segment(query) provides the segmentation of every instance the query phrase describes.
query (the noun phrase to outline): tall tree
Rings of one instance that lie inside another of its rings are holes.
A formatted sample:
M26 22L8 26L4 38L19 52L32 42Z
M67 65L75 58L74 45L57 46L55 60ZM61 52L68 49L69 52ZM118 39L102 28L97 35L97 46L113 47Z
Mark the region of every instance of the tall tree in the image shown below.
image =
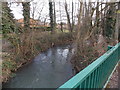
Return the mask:
M99 0L97 0L96 13L96 30L95 34L98 34L99 32Z
M4 38L7 38L7 41L8 39L11 44L12 46L13 44L14 48L19 48L20 41L19 34L21 31L20 25L19 27L17 24L16 25L14 18L13 20L14 17L12 13L11 12L10 8L8 6L8 2L3 2L2 5L2 29ZM19 51L19 49L16 49L17 52L16 53L20 52ZM10 32L11 34L12 35L9 34Z
M118 34L118 40L120 43L120 2L118 2L118 7L117 18L118 22L117 20L118 26L117 25Z
M52 0L49 0L49 11L50 21L50 25L51 33L54 33L54 19L53 8L53 4Z
M113 38L114 37L115 27L116 20L115 15L115 3L111 3L109 6L107 11L106 14L105 26L104 35L105 36L109 38Z
M60 17L60 24L61 30L63 33L63 26L61 13L61 4L59 0L59 5Z
M6 33L15 32L15 23L13 19L14 18L12 13L11 12L10 8L8 6L8 2L3 2L2 5L2 25L3 35L6 35Z
M81 33L82 32L81 27L82 25L81 24L83 12L83 4L82 0L78 2L80 2L80 5L79 10L78 17L77 30L77 36L76 41L78 46L80 43L81 38L82 40Z
M74 15L73 17L74 11L74 5L73 0L72 1L72 23L71 28L72 26L72 32L74 28Z
M56 13L55 9L56 11L55 0L54 3L54 15L53 13L54 17L54 31L55 33L56 25Z
M66 0L65 1L65 10L67 17L68 27L71 32L72 32L72 26L70 20L70 16L68 10L68 6Z
M30 29L30 2L22 2L23 10L24 23L24 30L27 31Z

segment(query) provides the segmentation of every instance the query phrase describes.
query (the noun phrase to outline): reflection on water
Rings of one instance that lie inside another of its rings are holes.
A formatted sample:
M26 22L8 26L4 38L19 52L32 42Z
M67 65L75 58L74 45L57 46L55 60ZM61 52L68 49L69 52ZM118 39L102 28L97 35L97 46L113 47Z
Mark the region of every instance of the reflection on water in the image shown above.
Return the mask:
M43 53L42 53L35 58L32 63L19 70L16 74L16 77L14 78L2 87L15 88L56 88L63 84L64 83L73 76L73 68L70 62L71 57L74 53L74 48L73 50L72 45L67 45L69 46L56 47L52 48L47 51Z

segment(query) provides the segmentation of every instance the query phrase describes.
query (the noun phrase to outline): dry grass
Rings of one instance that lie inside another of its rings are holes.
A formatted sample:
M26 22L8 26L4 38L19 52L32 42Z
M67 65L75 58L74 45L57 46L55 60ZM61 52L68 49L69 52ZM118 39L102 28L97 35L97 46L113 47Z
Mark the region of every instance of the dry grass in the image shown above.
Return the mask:
M74 66L76 73L77 73L86 67L99 57L107 51L107 43L102 39L100 43L96 42L96 41L93 37L91 38L87 41L80 41L82 42L78 45L77 49L77 52L75 56L73 58L72 62Z

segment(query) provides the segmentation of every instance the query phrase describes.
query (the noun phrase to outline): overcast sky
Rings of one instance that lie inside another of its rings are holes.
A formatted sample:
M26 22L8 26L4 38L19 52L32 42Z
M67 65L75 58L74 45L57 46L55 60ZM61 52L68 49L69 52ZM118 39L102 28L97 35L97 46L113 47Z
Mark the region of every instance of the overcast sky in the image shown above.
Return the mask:
M31 9L30 8L31 12L30 11L31 15L31 18L33 18L32 16L33 10L36 11L35 12L34 16L34 19L38 19L44 21L44 20L47 16L47 21L49 21L49 6L48 2L49 4L48 0L33 0L30 5ZM59 22L60 18L60 13L59 8L61 10L62 14L62 19L65 23L66 21L66 16L65 18L66 13L65 15L64 5L64 1L66 0L60 0L55 0L56 4L56 12L57 22ZM23 15L22 9L22 4L18 3L12 3L10 6L11 9L13 14L14 14L15 19L19 19L23 18L23 17L22 13ZM67 0L65 1L67 1L68 5L68 9L70 13L72 11L71 8L72 1L74 2L74 15L75 17L78 11L78 0ZM97 0L92 0L90 1L94 2ZM8 0L11 1L16 1L14 0ZM35 8L35 10L33 9L34 6ZM105 1L107 0L103 0L101 1ZM114 1L116 0L111 0ZM60 6L59 4L60 1ZM19 0L15 0L17 1ZM25 0L21 0L23 1ZM86 1L84 0L82 0L84 1ZM87 1L89 0L86 0Z
M48 0L34 0L30 3L31 7L30 5L31 9L31 18L33 18L32 16L33 12L33 10L36 12L34 14L34 19L38 19L43 21L47 16L47 21L49 21L49 4ZM60 13L59 9L60 9L62 13L61 12L62 16L62 19L65 23L66 21L66 17L64 16L66 16L64 8L64 0L58 0L60 1L56 0L56 10L57 22L61 21L60 20ZM18 3L12 3L10 6L11 9L13 14L14 14L15 19L19 19L23 18L23 17L22 13L23 15L22 8L22 4ZM77 14L78 2L78 0L73 0L74 3L74 15ZM68 9L70 13L71 11L71 7L70 9L72 2L71 3L72 0L66 0L68 4ZM35 8L35 10L34 9L32 8ZM60 2L60 6L59 4Z

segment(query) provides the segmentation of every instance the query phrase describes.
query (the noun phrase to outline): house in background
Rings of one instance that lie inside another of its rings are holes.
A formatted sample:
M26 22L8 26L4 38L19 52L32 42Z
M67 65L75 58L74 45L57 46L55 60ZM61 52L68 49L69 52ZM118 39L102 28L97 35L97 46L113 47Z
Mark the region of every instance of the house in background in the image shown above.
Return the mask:
M33 27L49 27L49 24L48 23L44 23L39 20L36 20L32 18L30 18L30 25L31 29ZM17 22L19 25L23 27L24 25L24 19L22 18L23 19L18 19Z

